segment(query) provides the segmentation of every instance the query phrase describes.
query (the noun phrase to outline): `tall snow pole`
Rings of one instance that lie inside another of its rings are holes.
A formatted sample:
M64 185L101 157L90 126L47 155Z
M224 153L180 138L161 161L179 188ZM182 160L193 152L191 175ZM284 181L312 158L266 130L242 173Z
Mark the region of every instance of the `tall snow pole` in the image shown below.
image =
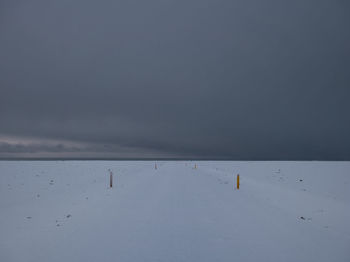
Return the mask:
M237 176L237 189L239 189L240 184L239 179L240 175L238 173Z
M113 174L111 170L109 170L110 174L110 188L114 187L113 186Z

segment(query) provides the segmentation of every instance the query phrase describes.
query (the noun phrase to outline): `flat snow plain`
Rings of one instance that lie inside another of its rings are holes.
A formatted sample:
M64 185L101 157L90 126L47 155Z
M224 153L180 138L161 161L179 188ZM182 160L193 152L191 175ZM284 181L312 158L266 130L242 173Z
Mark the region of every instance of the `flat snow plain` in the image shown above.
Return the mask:
M350 261L350 162L247 162L225 161L158 161L156 171L154 161L0 161L0 261L50 262L123 261L189 261L193 262L234 261L271 262ZM114 187L110 190L108 168L114 172ZM241 186L239 190L234 189L238 172L241 179Z

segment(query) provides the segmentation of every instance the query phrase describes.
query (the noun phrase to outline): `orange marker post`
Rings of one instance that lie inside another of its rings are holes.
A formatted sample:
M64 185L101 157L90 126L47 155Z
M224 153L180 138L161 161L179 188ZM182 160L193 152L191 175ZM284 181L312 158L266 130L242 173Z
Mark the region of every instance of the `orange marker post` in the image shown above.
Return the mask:
M239 174L237 174L237 188L238 190L240 185L239 178L240 177Z

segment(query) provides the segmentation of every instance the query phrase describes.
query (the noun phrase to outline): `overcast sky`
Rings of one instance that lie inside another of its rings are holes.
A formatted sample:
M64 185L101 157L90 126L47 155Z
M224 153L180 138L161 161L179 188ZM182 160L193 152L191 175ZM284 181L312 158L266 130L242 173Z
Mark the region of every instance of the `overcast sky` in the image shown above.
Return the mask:
M220 158L225 159L350 160L350 3L346 0L175 0L115 0L36 0L26 1L0 0L0 158L30 157L121 158Z

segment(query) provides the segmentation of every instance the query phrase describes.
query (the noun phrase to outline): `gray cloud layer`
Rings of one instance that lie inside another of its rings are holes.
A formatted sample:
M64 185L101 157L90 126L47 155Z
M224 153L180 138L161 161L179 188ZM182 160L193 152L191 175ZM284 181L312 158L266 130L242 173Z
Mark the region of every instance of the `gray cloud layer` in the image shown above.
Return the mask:
M33 1L0 1L0 134L21 138L30 137L35 139L75 141L85 146L77 149L58 147L62 156L85 156L82 151L91 156L126 157L181 157L255 159L350 159L350 123L348 115L350 111L350 57L349 2L337 0L257 1L192 0L182 1L100 1L64 0L58 1L37 0ZM47 148L45 142L19 147L4 140L0 144L0 156L13 157L32 152L56 152L57 147Z

